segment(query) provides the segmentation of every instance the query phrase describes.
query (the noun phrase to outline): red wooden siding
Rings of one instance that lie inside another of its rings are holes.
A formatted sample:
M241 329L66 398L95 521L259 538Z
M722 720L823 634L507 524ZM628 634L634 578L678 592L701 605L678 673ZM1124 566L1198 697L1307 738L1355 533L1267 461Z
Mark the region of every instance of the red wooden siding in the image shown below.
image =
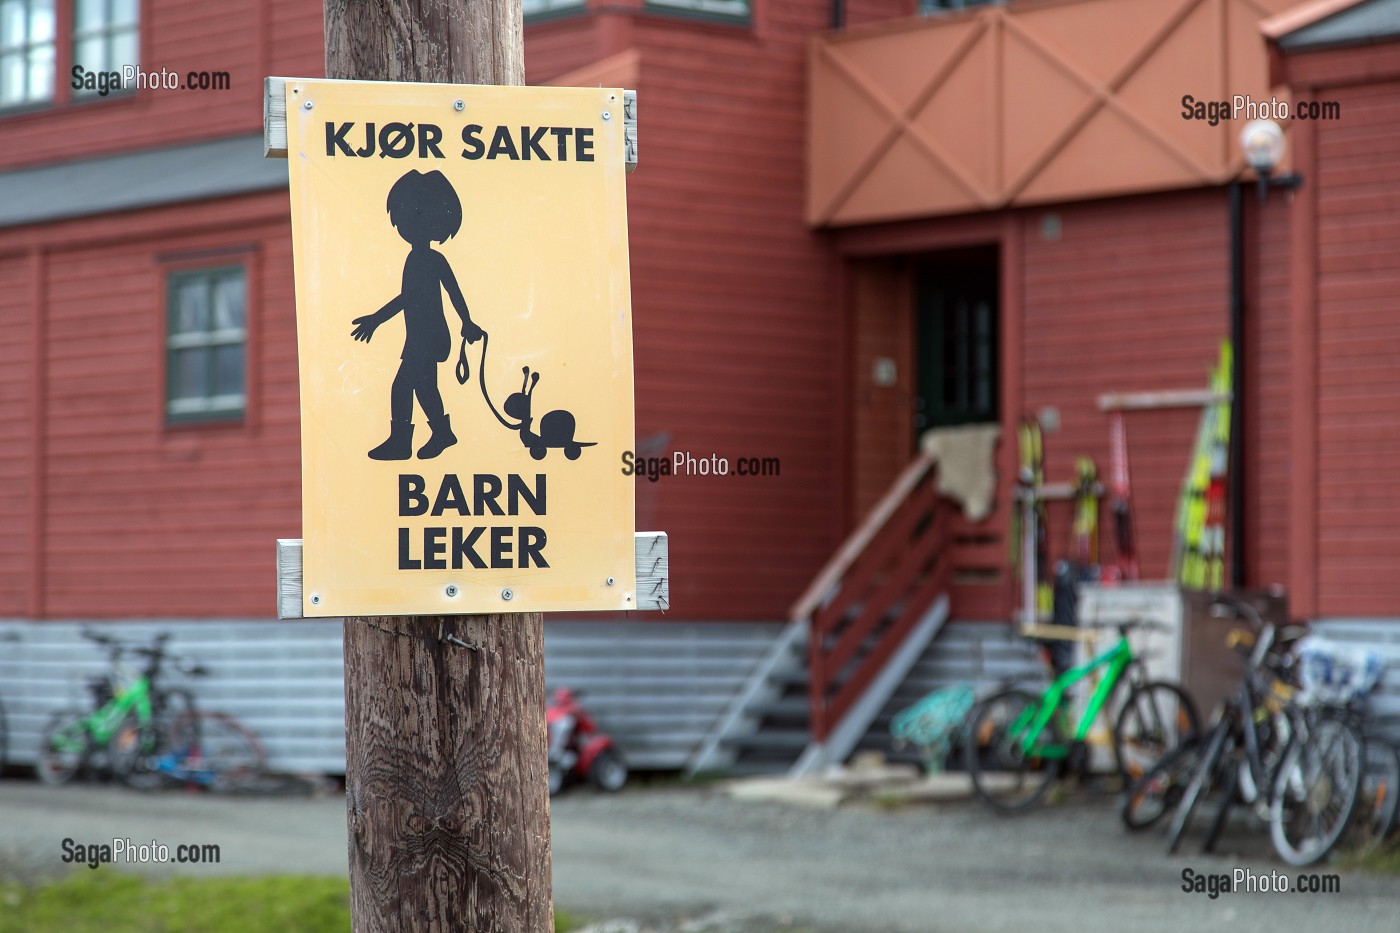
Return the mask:
M1047 210L1026 213L1023 342L1023 406L1059 409L1062 430L1045 438L1047 474L1051 481L1070 480L1076 455L1089 454L1105 478L1109 470L1108 417L1097 409L1097 395L1107 391L1126 392L1205 387L1221 341L1228 335L1228 232L1225 191L1204 191L1114 200L1058 207L1062 233L1058 240L1045 239L1039 225ZM1196 409L1135 412L1127 414L1127 435L1140 568L1145 579L1167 577L1177 495L1190 459L1200 412ZM1051 506L1050 546L1057 556L1067 550L1068 505ZM1112 531L1107 520L1102 523L1104 556L1113 554Z
M779 618L839 540L847 519L840 440L846 428L845 350L830 249L802 221L805 36L826 25L826 3L766 4L754 27L711 25L654 13L592 14L531 28L526 51L532 76L544 80L634 44L640 51L644 167L629 179L639 438L667 434L666 451L781 458L782 475L775 478L672 478L638 492L655 500L650 520L671 535L674 560L673 618ZM278 193L0 232L0 299L20 320L33 317L28 244L47 243L44 368L42 544L34 546L28 501L33 419L26 366L5 366L0 425L22 454L0 456L0 475L22 479L0 493L0 516L20 544L0 552L6 614L30 612L29 581L43 578L40 613L47 616L266 616L271 612L270 565L273 538L299 534L295 339L286 198ZM163 0L152 0L143 23L146 65L232 71L233 92L141 94L132 99L66 106L4 121L20 144L1 168L257 130L264 73L317 75L322 70L319 4L237 3L209 18ZM250 280L249 415L240 426L167 429L162 414L164 267L202 249L240 249ZM0 350L5 360L30 358L30 336L11 331Z
M1022 356L1019 393L1003 400L1003 451L1014 451L1016 421L1050 407L1060 411L1061 429L1045 438L1048 480L1070 481L1077 455L1093 456L1103 477L1108 474L1108 417L1097 409L1097 397L1104 392L1205 387L1221 341L1228 333L1228 228L1224 189L1076 204L1012 214L1010 233L1022 242L1022 262L1006 270L1002 326L1015 329ZM912 296L894 283L908 278L893 259L852 261L852 306L855 317L854 478L859 506L895 476L897 456L907 456L910 419L906 389L875 390L870 381L870 361L877 354L901 359L901 380L912 378L913 364L905 351L914 338L907 309ZM1129 414L1129 450L1141 567L1145 578L1167 575L1177 495L1191 455L1200 410L1170 410ZM905 225L899 233L876 230L843 235L842 247L854 253L882 250L913 256L939 248L986 244L988 228L959 219ZM985 524L960 526L955 565L971 572L1006 566L1011 474L1003 468L999 477L998 514ZM977 584L966 571L954 588L954 613L961 618L1005 618L1013 603L1007 577L990 574ZM1280 404L1286 404L1286 385L1279 385L1286 363L1274 359L1259 369L1268 386L1260 391L1258 428L1268 435ZM1272 347L1288 313L1277 272L1262 279L1259 292L1270 304L1255 339ZM1069 504L1049 505L1051 559L1068 552ZM1277 459L1270 461L1271 478L1254 495L1271 504L1283 495L1284 467ZM1059 239L1042 236L1042 221L1048 213L1059 215ZM1269 567L1276 568L1287 558L1281 543L1267 549ZM1104 558L1113 555L1112 533L1105 521L1102 536ZM1270 232L1267 248L1276 252L1284 232ZM1259 520L1265 530L1286 519L1274 514Z
M947 247L1002 243L1007 340L1023 357L1002 405L1007 427L1047 406L1059 409L1062 430L1046 438L1049 479L1066 480L1080 452L1108 468L1108 420L1095 406L1100 392L1202 387L1228 325L1227 194L1217 188L816 234L803 223L807 38L829 27L830 4L808 0L758 2L752 25L699 22L648 10L626 3L528 27L529 78L543 82L629 48L638 49L642 166L629 178L638 440L666 436L662 454L781 457L780 478L674 477L638 485L639 519L671 534L674 561L672 619L778 618L912 453L910 401L915 383L909 258ZM0 616L268 616L272 539L299 534L296 348L286 194L275 193L0 232L0 317L0 408ZM1299 584L1290 538L1302 508L1318 512L1317 609L1320 615L1390 614L1400 602L1397 468L1400 332L1392 307L1400 285L1400 81L1337 71L1342 60L1378 61L1375 49L1306 56L1300 67L1344 108L1342 122L1316 125L1318 170L1307 181L1317 200L1317 503L1298 503L1290 481L1297 296L1289 194L1247 204L1250 387L1246 469L1249 582ZM231 71L231 92L144 92L132 98L69 104L0 120L7 142L0 170L258 130L263 75L322 73L321 6L311 0L240 0L212 11L169 0L146 0L143 11L143 66ZM162 414L164 269L201 251L232 249L249 268L249 417L239 426L167 429ZM1128 430L1143 575L1166 574L1175 504L1200 413L1186 410L1130 414ZM1004 437L998 513L986 527L955 524L954 611L962 618L1004 618L1012 605L1006 579L972 585L966 572L1003 561L1014 432ZM860 0L846 8L852 24L909 13L910 0ZM1051 552L1066 551L1068 506L1051 505ZM896 360L898 384L875 388L871 369L877 356ZM1060 237L1042 236L1042 219L1058 214Z
M609 31L606 26L620 17L585 15L575 15L532 24L526 28L525 45L526 83L547 83L555 76L574 71L621 49L611 47L607 42Z
M827 9L818 3L770 4L761 35L740 26L700 26L676 17L638 13L628 28L640 55L641 165L628 181L638 439L667 434L667 449L725 456L781 457L781 478L668 478L657 484L654 521L672 537L672 615L683 618L780 618L839 541L844 516L835 438L842 422L840 324L831 256L803 222L804 34L823 25ZM527 40L527 60L539 75L562 72L582 64L556 36L572 21L541 28ZM551 48L559 50L558 68L539 63ZM581 38L591 30L586 16L573 25Z
M6 323L0 341L0 616L23 617L29 612L32 491L31 483L36 449L31 441L33 421L33 338L36 323L32 311L35 259L23 252L0 257L0 321Z
M271 613L270 573L272 541L299 533L298 414L296 404L295 339L285 193L96 220L0 234L0 252L23 235L44 246L45 325L38 359L42 370L43 540L33 541L27 503L17 503L7 482L0 501L7 541L16 530L22 551L0 550L0 573L6 582L0 614L26 615L34 610L25 586L11 587L15 573L44 582L40 614L52 617L229 616L265 617ZM170 265L245 264L249 283L249 415L240 425L166 428L164 416L164 272ZM30 456L30 412L15 420L10 399L33 399L32 369L7 366L0 426ZM33 320L32 286L8 287L15 259L0 264L0 291L16 305L6 319ZM21 463L21 490L28 498L31 464ZM2 352L28 354L24 343L6 340ZM10 458L0 458L0 470L13 471Z
M1318 609L1322 615L1395 615L1400 604L1400 517L1400 382L1395 361L1400 360L1400 320L1395 299L1400 290L1400 167L1394 155L1400 145L1400 82L1390 81L1363 86L1327 87L1319 97L1341 101L1343 120L1317 126L1318 196L1317 252L1318 366Z
M909 336L912 325L910 277L898 259L853 260L849 270L853 323L853 426L851 458L854 490L854 514L857 521L869 511L912 458L913 450L913 411L911 401L914 393L913 342ZM876 386L873 376L874 363L882 357L896 362L898 380L894 386Z

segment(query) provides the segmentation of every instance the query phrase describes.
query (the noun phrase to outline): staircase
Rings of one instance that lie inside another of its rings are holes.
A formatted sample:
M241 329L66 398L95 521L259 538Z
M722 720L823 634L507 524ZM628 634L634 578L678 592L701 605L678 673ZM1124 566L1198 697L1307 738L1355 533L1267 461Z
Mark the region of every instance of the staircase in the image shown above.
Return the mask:
M862 524L837 551L792 610L790 622L688 762L686 774L705 772L808 774L848 756L949 617L947 553L953 509L933 489L934 459L921 454L900 476Z

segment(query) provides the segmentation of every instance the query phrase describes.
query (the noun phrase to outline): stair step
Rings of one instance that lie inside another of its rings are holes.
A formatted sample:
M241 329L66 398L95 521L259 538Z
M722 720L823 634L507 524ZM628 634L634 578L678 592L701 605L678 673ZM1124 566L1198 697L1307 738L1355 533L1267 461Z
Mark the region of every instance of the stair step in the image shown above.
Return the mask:
M763 730L752 734L727 737L721 740L721 744L731 748L742 749L773 750L803 750L811 741L810 731L804 730Z
M745 707L744 714L757 717L790 718L807 719L810 713L810 705L807 696L791 696L769 701L752 703Z
M785 760L743 760L737 761L725 769L726 776L734 778L785 774L791 764L792 758Z
M779 686L805 686L808 681L808 671L804 668L785 668L771 671L767 674L767 681L771 684Z

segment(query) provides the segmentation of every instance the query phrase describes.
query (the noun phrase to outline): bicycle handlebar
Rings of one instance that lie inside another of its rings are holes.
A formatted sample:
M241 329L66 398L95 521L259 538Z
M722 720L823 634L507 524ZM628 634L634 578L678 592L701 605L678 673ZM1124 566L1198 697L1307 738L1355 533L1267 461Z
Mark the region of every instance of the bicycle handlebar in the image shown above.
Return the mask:
M109 652L114 662L123 654L131 654L146 658L148 662L146 675L153 680L158 674L163 660L169 659L180 662L177 666L184 673L199 676L208 675L208 670L191 659L182 659L170 653L165 646L172 636L170 632L158 632L153 636L151 647L125 643L114 637L89 629L83 629L80 634L85 638L105 647Z
M1242 615L1257 628L1262 630L1266 624L1260 612L1253 604L1243 597L1224 592L1220 592L1213 595L1211 611L1215 615L1220 615L1215 610L1219 608L1232 610L1235 615Z

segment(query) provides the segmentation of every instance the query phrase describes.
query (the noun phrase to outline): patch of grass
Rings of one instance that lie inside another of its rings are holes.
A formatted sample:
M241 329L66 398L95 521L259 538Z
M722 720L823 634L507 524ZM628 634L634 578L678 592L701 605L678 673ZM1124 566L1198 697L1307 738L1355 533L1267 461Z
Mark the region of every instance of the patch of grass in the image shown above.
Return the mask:
M343 932L350 929L348 881L332 878L283 876L274 877L201 879L177 878L157 881L105 869L97 872L76 872L54 882L32 887L11 883L0 885L0 933L61 930L71 933L176 933L261 933L268 930L297 930L306 933Z
M334 878L287 876L203 879L183 878L156 880L109 870L75 872L57 880L35 885L0 880L0 933L255 933L286 930L301 933L345 933L351 929L348 880ZM555 933L569 933L586 925L580 917L556 910Z
M1337 867L1377 874L1400 875L1400 838L1393 838L1384 844L1370 851L1358 852L1341 852L1336 859Z
M877 810L888 811L895 811L904 809L910 805L910 796L907 790L899 788L889 788L876 791L870 795L867 801L869 806Z
M582 918L556 908L554 915L554 927L555 933L570 933L585 926L587 922Z

